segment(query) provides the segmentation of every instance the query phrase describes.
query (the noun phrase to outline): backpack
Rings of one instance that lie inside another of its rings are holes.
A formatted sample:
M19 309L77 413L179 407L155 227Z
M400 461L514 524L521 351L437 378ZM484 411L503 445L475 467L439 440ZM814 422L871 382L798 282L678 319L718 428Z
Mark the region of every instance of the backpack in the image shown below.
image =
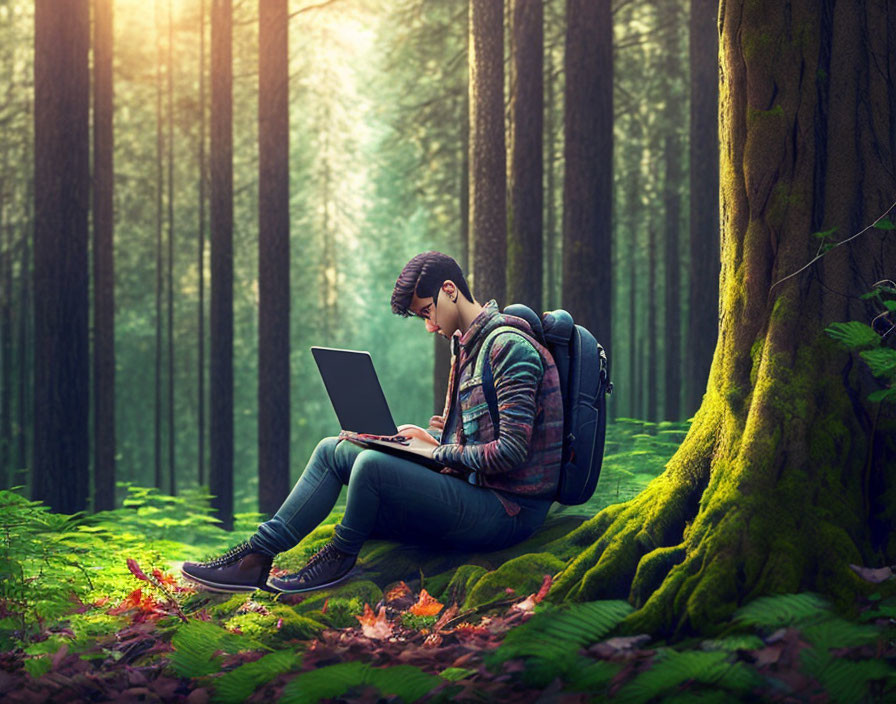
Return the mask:
M606 395L611 393L613 386L609 377L609 363L604 349L587 329L575 324L570 314L561 309L545 313L541 319L531 308L521 304L513 304L505 308L503 312L523 319L531 326L534 338L550 352L557 368L563 405L563 441L559 484L555 500L566 505L578 505L588 501L595 490L601 469L606 431ZM524 337L529 337L517 328L503 326L492 332L484 342L480 358L485 357L482 373L483 390L496 434L499 420L497 398L488 353L489 346L495 336L501 332L513 331Z

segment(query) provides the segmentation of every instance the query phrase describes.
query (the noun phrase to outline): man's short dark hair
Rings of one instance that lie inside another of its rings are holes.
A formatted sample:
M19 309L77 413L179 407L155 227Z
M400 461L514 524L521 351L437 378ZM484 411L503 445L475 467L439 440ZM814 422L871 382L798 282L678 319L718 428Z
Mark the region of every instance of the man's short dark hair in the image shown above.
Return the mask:
M412 314L409 310L414 293L420 298L432 297L435 303L444 280L451 280L468 301L473 302L473 298L468 285L458 264L452 257L436 251L429 251L417 255L407 263L396 281L391 299L392 313L406 317Z

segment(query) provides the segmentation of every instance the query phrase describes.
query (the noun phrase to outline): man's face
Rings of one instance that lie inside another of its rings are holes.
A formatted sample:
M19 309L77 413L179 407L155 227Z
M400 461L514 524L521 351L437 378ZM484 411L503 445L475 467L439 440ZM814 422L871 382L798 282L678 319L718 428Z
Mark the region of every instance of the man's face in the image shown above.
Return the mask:
M445 281L440 289L437 300L432 297L420 298L414 293L409 310L416 316L424 319L427 332L439 334L449 339L458 328L458 315L456 303L457 293L455 285L449 281Z

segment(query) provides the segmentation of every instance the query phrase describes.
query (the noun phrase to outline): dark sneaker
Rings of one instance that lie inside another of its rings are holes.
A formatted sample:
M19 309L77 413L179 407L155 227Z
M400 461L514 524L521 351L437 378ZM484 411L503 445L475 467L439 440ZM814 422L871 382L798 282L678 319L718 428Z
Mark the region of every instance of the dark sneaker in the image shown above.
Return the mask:
M247 541L236 546L220 557L202 563L185 562L180 570L185 577L202 585L209 590L223 592L247 592L265 588L272 562L272 557L258 551Z
M279 577L270 577L267 582L269 587L278 592L290 594L311 591L328 587L343 581L348 575L355 564L358 555L346 553L336 548L332 543L328 543L311 557L306 565L299 572Z

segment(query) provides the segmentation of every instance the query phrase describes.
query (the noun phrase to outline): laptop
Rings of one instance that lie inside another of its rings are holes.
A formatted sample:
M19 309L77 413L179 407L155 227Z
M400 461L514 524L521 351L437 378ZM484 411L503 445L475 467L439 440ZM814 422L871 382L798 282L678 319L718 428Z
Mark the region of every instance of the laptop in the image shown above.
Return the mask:
M341 427L351 441L422 464L434 470L442 467L430 457L434 446L418 438L404 438L400 436L368 352L313 346L311 350ZM395 440L373 438L367 436L379 436Z

